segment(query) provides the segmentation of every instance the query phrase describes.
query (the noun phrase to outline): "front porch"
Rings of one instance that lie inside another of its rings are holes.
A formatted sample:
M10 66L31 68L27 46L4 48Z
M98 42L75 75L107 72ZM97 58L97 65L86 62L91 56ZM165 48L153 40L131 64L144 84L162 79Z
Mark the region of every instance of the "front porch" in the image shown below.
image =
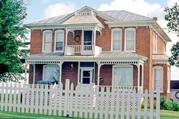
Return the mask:
M74 61L72 62L66 61L63 62L51 64L31 64L30 67L30 76L29 83L36 83L41 80L48 80L51 76L48 75L54 75L54 76L59 83L65 84L66 80L66 79L70 79L70 82L74 84L75 88L78 85L83 85L88 86L93 85L102 86L123 87L138 88L142 88L143 90L143 85L144 69L142 64L128 63L114 62L110 61L106 62L94 62ZM56 68L56 70L59 74L57 77L54 71L55 71L52 67ZM47 67L49 67L48 69L47 71ZM49 73L51 72L52 74Z

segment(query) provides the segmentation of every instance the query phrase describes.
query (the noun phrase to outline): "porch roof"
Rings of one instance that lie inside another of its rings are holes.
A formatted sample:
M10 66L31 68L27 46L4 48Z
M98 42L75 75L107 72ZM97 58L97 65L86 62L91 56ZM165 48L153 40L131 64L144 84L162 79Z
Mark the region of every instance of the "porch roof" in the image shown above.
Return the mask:
M100 62L100 61L104 62L109 61L132 62L137 62L141 61L143 62L147 60L147 57L141 55L135 54L137 53L123 52L102 52L101 54L94 56L64 56L63 53L49 53L41 54L31 55L30 57L26 58L26 63L30 63L28 64L34 63L35 65L35 62L55 62L59 61L57 62L64 61L96 61Z

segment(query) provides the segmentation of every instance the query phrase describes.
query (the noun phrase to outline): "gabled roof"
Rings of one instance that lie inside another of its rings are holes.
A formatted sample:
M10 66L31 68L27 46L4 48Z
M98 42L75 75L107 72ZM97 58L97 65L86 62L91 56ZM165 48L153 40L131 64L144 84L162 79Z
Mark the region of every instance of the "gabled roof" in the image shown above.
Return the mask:
M118 10L102 11L98 11L90 7L86 6L72 13L64 15L54 17L45 19L35 22L29 23L31 24L26 24L27 27L43 25L52 25L61 24L66 20L72 16L75 15L75 12L78 12L83 10L86 9L92 10L97 15L103 18L107 21L111 22L115 22L132 21L139 21L154 20L151 18L147 17L133 13L123 10Z

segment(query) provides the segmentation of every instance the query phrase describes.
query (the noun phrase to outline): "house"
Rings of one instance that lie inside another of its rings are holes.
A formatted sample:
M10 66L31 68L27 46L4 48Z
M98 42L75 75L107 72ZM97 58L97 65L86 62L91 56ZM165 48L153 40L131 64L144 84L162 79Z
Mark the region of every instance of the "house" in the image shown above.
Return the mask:
M171 80L170 85L171 89L169 90L171 90L170 97L172 100L179 103L179 80Z
M64 15L46 19L28 24L25 25L31 29L31 40L30 57L26 58L26 63L30 65L29 76L29 83L35 83L41 80L55 79L64 84L65 80L68 79L75 85L82 85L89 86L94 84L100 86L104 85L111 86L125 86L135 88L139 88L151 90L156 90L157 86L160 86L161 94L168 97L170 89L169 82L170 82L169 78L170 68L168 64L168 58L166 54L166 44L171 40L157 23L155 18L151 18L132 13L124 10L118 11L98 11L90 7L86 6L72 13Z

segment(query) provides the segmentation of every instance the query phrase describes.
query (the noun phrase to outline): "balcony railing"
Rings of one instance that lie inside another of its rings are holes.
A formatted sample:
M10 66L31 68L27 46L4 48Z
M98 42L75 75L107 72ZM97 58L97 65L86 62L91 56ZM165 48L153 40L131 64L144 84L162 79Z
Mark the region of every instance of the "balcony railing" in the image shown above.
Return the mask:
M88 45L67 45L65 48L65 55L78 55L76 54L83 55L96 55L100 53L101 53L102 49L102 48L98 46Z

